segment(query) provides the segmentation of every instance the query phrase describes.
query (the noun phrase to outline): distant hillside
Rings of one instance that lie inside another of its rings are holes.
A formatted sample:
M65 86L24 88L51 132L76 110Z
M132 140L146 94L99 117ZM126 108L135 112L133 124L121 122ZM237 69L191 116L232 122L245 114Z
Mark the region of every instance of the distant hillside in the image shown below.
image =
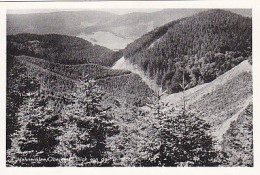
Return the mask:
M98 26L100 25L93 26L94 31L95 30L99 30L108 31L117 35L125 38L136 39L146 33L152 30L157 27L161 26L171 21L179 19L185 17L191 16L199 12L204 11L204 9L165 9L163 10L150 13L137 12L121 15L114 19L107 22L102 25Z
M90 32L105 31L109 31L113 32L117 35L120 35L124 37L135 39L148 32L156 27L163 25L173 20L179 19L181 18L190 16L194 14L206 10L204 9L165 9L163 10L149 13L139 12L135 12L123 15L119 15L112 13L101 11L73 11L53 12L49 13L17 14L7 14L7 33L10 35L22 33L47 34L52 34L77 35L80 33ZM227 9L233 12L240 14L244 16L251 16L251 9Z
M150 31L171 21L190 16L207 9L165 9L163 10L149 13L139 12L135 12L121 15L100 11L73 11L31 14L7 14L7 34L11 35L23 33L44 34L60 34L80 37L89 41L94 44L102 45L111 49L123 49L128 44ZM251 9L227 9L244 16L251 16ZM110 40L112 42L106 42L106 40Z
M7 34L11 35L23 33L46 34L55 34L76 35L86 28L94 25L101 24L116 17L117 15L112 13L96 11L75 11L68 12L60 12L28 14L7 14Z
M112 13L101 11L73 11L45 13L31 14L7 14L7 32L9 35L14 34L24 33L45 34L58 34L73 35L75 36L81 33L88 33L100 31L107 31L126 38L136 39L145 33L155 28L173 20L192 15L198 12L203 11L203 9L165 9L165 10L154 12L149 13L141 12L135 12L123 15L119 15Z
M80 37L89 41L94 44L102 45L111 49L123 49L126 45L130 43L135 39L157 27L167 23L170 21L191 15L202 10L196 9L169 9L151 13L137 12L121 15L100 11L81 11L59 12L32 14L7 14L7 34L11 35L24 33L43 34L60 34Z
M94 45L87 41L76 37L63 35L51 34L44 35L28 34L19 34L17 35L11 35L7 36L7 50L9 54L16 55L25 55L44 59L54 63L71 64L79 64L92 63L107 66L111 66L117 60L121 57L121 52L115 52L102 46Z
M158 85L161 85L170 92L177 92L181 90L179 85L182 80L182 75L184 71L186 84L189 84L189 88L193 87L197 85L209 82L230 69L244 60L252 54L251 50L252 46L252 19L228 11L220 10L209 10L196 15L171 22L148 33L127 46L124 50L124 56L131 62L138 65L148 76L156 81Z

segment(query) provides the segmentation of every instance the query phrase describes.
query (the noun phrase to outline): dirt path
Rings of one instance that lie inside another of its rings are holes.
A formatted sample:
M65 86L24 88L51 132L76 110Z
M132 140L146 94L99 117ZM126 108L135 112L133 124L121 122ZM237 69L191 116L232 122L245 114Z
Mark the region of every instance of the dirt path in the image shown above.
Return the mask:
M213 134L216 138L218 141L222 141L223 139L223 137L222 137L227 131L230 127L230 124L234 121L236 121L239 116L247 107L252 101L252 95L248 97L245 101L241 109L235 114L223 123Z
M139 69L137 65L134 65L127 60L123 57L121 57L114 65L112 68L113 69L123 70L127 70L135 74L139 75L143 82L145 82L145 84L147 84L149 88L153 90L155 92L161 89L156 83L156 82L152 80L146 75L145 74L142 70Z

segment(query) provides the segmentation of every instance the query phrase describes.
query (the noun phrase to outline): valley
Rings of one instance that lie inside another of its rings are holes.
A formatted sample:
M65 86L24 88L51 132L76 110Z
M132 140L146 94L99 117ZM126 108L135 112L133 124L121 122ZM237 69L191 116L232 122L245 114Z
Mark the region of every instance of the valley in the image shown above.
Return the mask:
M103 46L113 50L117 50L124 49L127 45L133 41L132 39L129 39L121 37L109 32L105 32L100 31L90 34L85 34L83 33L77 36L77 37L82 38L92 43L93 44L95 44Z

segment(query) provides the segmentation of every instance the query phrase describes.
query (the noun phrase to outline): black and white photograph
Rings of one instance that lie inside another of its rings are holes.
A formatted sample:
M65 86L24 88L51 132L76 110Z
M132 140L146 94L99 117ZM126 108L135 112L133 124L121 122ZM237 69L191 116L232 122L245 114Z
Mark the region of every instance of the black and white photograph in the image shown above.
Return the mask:
M7 9L6 16L6 167L254 167L253 120L253 109L252 50L252 8L149 8L145 8L55 9Z

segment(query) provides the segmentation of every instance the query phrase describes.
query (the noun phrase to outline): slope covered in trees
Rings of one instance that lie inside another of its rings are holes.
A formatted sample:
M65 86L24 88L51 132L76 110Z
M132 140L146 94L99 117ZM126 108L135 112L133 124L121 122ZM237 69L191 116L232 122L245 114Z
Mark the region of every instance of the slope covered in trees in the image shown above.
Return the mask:
M191 89L184 93L186 108L182 109L183 102L177 100L175 104L171 104L160 96L156 98L149 98L149 110L131 104L112 106L112 111L105 114L108 118L104 117L102 110L111 109L104 106L105 95L96 87L92 89L97 82L89 81L85 84L80 81L72 80L73 89L69 91L68 78L62 75L55 74L31 63L26 65L26 69L21 77L28 77L29 82L33 81L32 77L36 77L35 83L30 83L26 86L27 79L22 79L22 83L17 84L18 88L27 87L28 92L24 94L25 99L14 109L8 110L14 117L8 114L9 127L8 138L10 139L7 154L7 166L14 166L216 166L220 165L231 166L252 166L252 137L247 138L246 146L242 141L238 146L236 140L243 133L251 133L250 127L251 113L245 113L247 120L240 116L237 121L233 122L225 135L221 154L215 147L216 142L211 132L221 123L232 116L235 112L240 110L239 106L252 94L252 80L249 73L241 71L241 66L231 71L232 77L228 72L220 79L227 79L222 84L216 79L218 83L214 82L206 84L209 88L202 88L201 95L195 99L189 96ZM122 81L127 82L128 92L141 82L131 83L130 78ZM116 96L120 89L113 88L112 81L108 81L111 89L115 94L107 93L108 96ZM51 89L61 85L67 88L60 91ZM15 69L21 63L18 59L14 59ZM8 97L17 91L11 88L8 92ZM85 92L88 87L92 90L86 92L91 94L84 96ZM45 161L31 161L35 158L40 158ZM236 151L240 151L240 157L235 155ZM97 118L96 122L92 123L92 117ZM15 75L12 80L21 79ZM47 161L47 157L57 161ZM20 158L29 158L22 162ZM91 107L92 102L98 106ZM40 79L37 73L42 74ZM55 76L57 81L52 81ZM124 93L118 96L124 97Z
M124 52L125 58L138 65L145 71L148 76L156 80L159 85L161 85L170 92L177 92L181 90L179 86L180 80L180 75L185 71L185 80L189 85L189 87L193 87L199 84L210 82L220 75L229 70L244 60L251 56L252 40L252 19L247 17L243 17L228 11L220 10L209 10L190 17L171 22L148 33L127 46Z
M44 59L54 63L73 64L93 63L105 66L112 66L115 61L121 57L121 51L116 52L101 46L97 45L93 45L89 42L83 39L75 37L63 35L51 34L42 35L30 34L19 34L17 35L11 35L7 36L7 48L9 53L13 55L25 55Z
M89 75L91 78L95 78L99 86L107 93L106 97L107 103L114 103L115 101L120 104L139 105L144 105L148 101L147 97L151 96L153 92L141 79L138 75L125 71L115 70L111 70L105 67L97 65L66 65L48 62L37 58L33 58L24 56L18 56L14 58L18 65L22 64L28 68L26 74L37 79L42 86L48 89L52 92L53 91L61 92L66 91L74 91L76 87L75 88L75 83L82 79L85 75Z
M15 115L18 121L9 126L17 127L9 136L11 141L10 146L7 150L7 166L211 166L216 165L216 151L213 147L215 143L210 135L208 135L209 125L203 120L189 114L185 114L181 112L176 114L171 110L166 112L164 107L162 107L160 99L154 101L150 100L151 111L143 111L142 108L133 106L129 104L115 107L105 107L104 104L105 93L97 86L97 82L85 77L75 83L73 91L68 90L61 92L48 89L43 82L48 83L49 79L40 79L34 83L40 85L25 94L26 98L19 106ZM35 75L37 79L37 72L44 74L52 75L50 71L42 72L39 68L34 70L32 66L26 65L27 68L33 72L25 75L31 78ZM19 64L19 60L15 60L15 64ZM48 88L55 87L53 84ZM127 85L132 89L131 84ZM150 135L151 132L157 134ZM65 76L59 76L60 79ZM8 94L12 92L11 89Z
M106 108L101 104L104 94L96 85L94 81L89 79L85 80L77 83L76 92L64 92L62 98L55 92L51 93L39 87L27 93L27 98L21 106L16 114L18 129L13 132L14 133L8 137L12 140L11 145L7 150L7 166L110 166L114 162L106 156L110 149L105 139L118 133L117 127L114 122L112 115L107 111L111 108Z
M45 60L33 57L23 56L16 56L16 59L18 59L23 62L28 62L41 67L41 68L46 69L55 73L77 80L81 78L85 75L89 75L91 78L96 79L101 79L109 77L118 76L128 74L132 73L131 72L123 70L113 70L107 67L96 64L85 64L69 65L57 63L55 63Z

